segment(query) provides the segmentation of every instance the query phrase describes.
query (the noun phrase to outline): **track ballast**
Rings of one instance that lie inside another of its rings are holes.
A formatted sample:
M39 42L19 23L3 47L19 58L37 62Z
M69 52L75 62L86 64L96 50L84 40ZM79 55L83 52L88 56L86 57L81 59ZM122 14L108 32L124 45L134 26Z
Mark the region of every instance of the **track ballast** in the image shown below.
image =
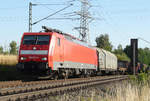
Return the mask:
M32 100L49 96L50 95L56 94L60 94L66 92L80 89L85 88L89 86L100 84L103 84L118 81L127 79L129 77L126 75L123 75L119 76L99 76L95 77L81 78L70 79L62 80L53 80L39 81L29 82L23 83L25 82L20 82L17 86L12 84L12 86L8 88L5 87L1 88L0 89L0 101L17 101Z

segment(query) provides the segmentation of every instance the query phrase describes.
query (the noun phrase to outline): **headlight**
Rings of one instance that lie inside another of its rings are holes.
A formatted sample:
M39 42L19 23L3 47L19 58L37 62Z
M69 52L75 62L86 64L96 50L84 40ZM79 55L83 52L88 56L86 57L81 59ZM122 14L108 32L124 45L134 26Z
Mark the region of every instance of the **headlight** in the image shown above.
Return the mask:
M45 60L46 62L47 58L45 57L40 60Z
M23 60L26 60L26 57L22 57L19 59Z

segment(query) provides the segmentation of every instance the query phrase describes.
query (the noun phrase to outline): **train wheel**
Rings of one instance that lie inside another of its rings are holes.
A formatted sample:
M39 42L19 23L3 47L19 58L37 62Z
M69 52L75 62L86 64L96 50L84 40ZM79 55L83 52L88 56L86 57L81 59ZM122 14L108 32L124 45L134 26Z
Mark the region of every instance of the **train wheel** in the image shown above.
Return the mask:
M52 76L53 81L54 80L58 80L59 79L59 75L57 71L55 71Z
M88 71L84 69L81 71L81 73L79 77L81 78L85 78L89 76Z
M69 74L68 70L65 70L64 77L64 79L68 79L69 75Z
M58 75L54 75L53 78L54 80L58 80L59 78L59 76Z
M80 77L78 78L84 78L86 76L82 74L78 76Z
M59 69L59 78L64 79L68 79L69 75L69 71L64 69Z

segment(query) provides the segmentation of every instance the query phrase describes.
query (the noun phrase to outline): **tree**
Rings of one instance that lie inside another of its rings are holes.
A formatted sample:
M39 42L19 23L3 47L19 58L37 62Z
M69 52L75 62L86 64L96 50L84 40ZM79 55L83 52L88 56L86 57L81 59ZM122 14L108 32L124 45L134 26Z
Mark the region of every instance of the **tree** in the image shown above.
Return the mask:
M0 46L0 54L3 54L3 48L4 47Z
M111 51L113 46L112 45L109 41L109 35L107 34L102 35L104 34L100 35L101 36L97 37L95 41L96 41L97 45L98 48L102 48L106 50Z
M123 45L119 44L117 49L114 50L114 53L117 54L122 54L123 52L122 46Z
M118 60L122 61L126 61L130 62L131 61L129 57L124 53L122 54L116 54Z
M129 63L130 59L123 50L122 46L123 45L119 44L117 49L114 50L114 52L116 55L118 59L118 60L123 61L128 61Z
M125 50L123 50L130 59L132 58L131 46L127 45L124 49Z
M138 51L138 60L141 64L142 63L149 65L150 64L150 60L149 62L150 58L150 49L148 48L143 48L145 49L139 48Z
M17 54L17 43L14 41L12 41L9 46L10 46L10 54Z

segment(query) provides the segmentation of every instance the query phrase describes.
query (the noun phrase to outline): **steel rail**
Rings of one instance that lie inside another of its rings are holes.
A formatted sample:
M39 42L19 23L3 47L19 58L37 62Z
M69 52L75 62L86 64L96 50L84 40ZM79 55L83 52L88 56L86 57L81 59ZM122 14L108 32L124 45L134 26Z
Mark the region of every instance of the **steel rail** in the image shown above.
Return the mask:
M12 89L8 90L10 89L0 91L0 101L15 101L21 99L19 100L30 99L36 99L40 97L44 97L48 96L52 94L62 93L63 92L70 91L83 88L90 86L99 84L103 84L116 81L124 80L128 78L128 76L112 76L114 77L109 77L103 78L97 77L87 78L83 79L83 78L80 80L71 80L69 81L67 80L63 82L49 83L41 84L41 85L25 87L21 88Z
M16 80L18 81L1 81L0 84L0 90L6 88L11 88L15 87L13 88L18 87L23 87L29 85L27 86L31 86L39 84L42 84L45 83L43 84L47 83L51 83L56 82L54 83L59 82L64 82L64 80L51 80L37 81L29 81L25 82L27 81L24 82L20 80ZM94 77L90 77L88 78L80 78L66 79L68 81L73 81L77 80L86 79L92 78ZM107 77L108 78L113 76L101 76L98 78L102 78L100 79L105 78Z

